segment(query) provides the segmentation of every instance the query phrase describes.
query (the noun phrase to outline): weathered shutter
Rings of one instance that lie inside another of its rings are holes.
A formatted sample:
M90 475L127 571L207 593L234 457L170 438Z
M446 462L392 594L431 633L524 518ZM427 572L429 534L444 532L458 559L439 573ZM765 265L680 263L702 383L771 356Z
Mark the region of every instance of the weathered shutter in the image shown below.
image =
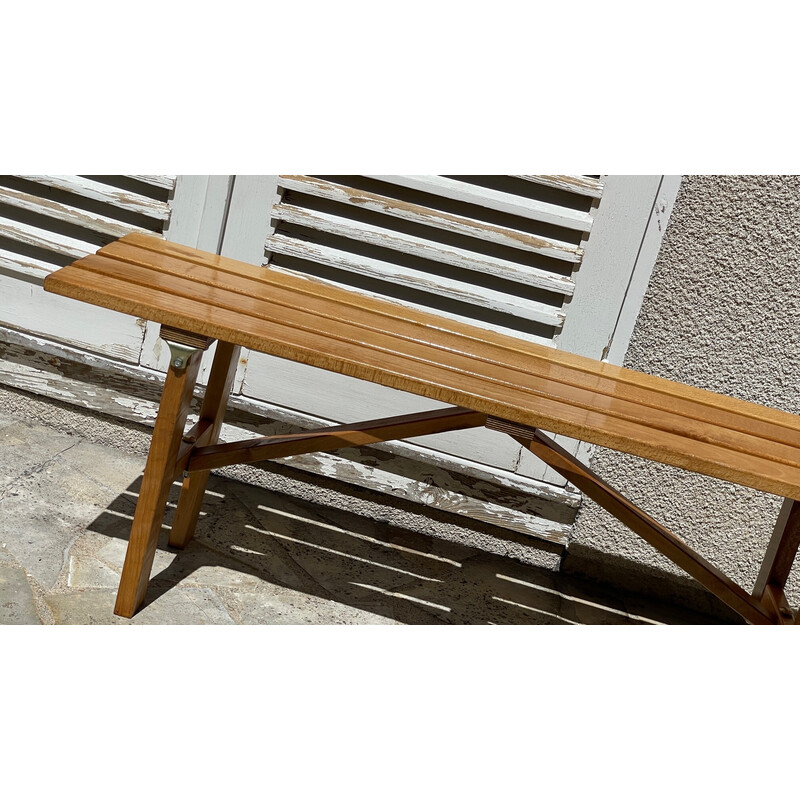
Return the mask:
M159 325L43 292L41 282L50 271L95 251L103 245L132 231L146 232L214 252L219 249L230 192L231 176L120 175L96 176L17 175L0 177L0 325L51 339L88 352L111 357L152 369L167 370L167 351L158 338ZM199 381L206 380L214 350L204 356Z
M581 176L503 176L458 178L439 176L277 176L278 199L272 210L273 231L266 241L264 263L273 269L297 272L328 282L552 346L563 326L575 288L574 274L583 256L582 244L592 226L592 208L602 193L602 184L597 178ZM341 422L437 407L432 401L258 354L251 354L242 393L315 417ZM419 438L415 443L432 451L514 473L521 461L519 446L511 440L483 430ZM544 469L528 477L544 478Z
M591 203L603 190L598 179L566 176L502 176L462 179L439 176L374 176L315 178L308 176L278 176L282 197L272 211L278 227L267 242L270 267L297 271L475 324L550 344L562 326L575 285L572 275L582 259L581 240L592 229Z
M141 231L160 234L170 216L169 195L175 184L175 176L65 176L19 175L0 177L0 266L15 272L43 278L54 269L95 251L101 246L130 232Z
M0 324L132 363L138 363L143 335L141 323L131 317L78 303L43 291L41 283L48 273L131 231L161 234L170 216L169 197L175 186L175 176L73 176L20 175L0 177Z

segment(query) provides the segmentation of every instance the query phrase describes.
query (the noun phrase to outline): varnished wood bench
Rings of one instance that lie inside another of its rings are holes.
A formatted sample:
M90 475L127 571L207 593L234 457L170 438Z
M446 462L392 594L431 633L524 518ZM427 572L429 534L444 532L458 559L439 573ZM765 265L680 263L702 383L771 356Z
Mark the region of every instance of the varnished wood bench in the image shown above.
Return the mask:
M183 486L168 544L182 549L192 538L210 468L481 426L509 434L695 578L750 623L784 623L795 619L782 592L800 540L800 417L509 337L298 277L264 269L141 234L130 234L46 278L46 290L158 322L171 356L120 583L115 613L131 618L144 600L171 483L183 474ZM752 595L745 591L541 432L540 428L783 496L785 502ZM241 346L453 404L447 409L226 444L217 442ZM218 344L198 423L183 434L202 352L216 339Z

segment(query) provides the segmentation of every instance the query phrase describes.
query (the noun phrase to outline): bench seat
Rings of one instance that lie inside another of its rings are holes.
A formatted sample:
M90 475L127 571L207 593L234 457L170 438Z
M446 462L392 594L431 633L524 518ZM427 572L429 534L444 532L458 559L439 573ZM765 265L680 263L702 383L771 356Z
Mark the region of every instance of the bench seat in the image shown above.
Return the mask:
M141 234L131 234L50 275L44 285L50 291L203 335L413 393L522 425L562 434L800 501L800 417L784 412L564 352L333 287L314 280L254 266Z

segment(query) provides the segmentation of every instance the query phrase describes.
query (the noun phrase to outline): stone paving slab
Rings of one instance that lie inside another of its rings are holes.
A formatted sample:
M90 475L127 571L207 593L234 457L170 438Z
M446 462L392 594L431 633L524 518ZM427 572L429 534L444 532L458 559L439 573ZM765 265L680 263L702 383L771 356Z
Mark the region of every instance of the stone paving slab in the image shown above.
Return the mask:
M71 554L68 561L66 581L66 587L73 590L98 589L107 589L116 590L120 580L120 570L115 570L108 566L99 559L88 556L80 557Z
M152 575L154 580L164 580L177 584L202 587L216 587L239 588L254 587L263 583L263 578L237 568L238 564L234 560L223 559L200 546L193 544L182 552L160 549L156 551ZM121 540L113 540L100 549L94 562L98 571L93 575L99 575L99 568L103 568L102 578L115 576L114 588L118 585L128 542Z
M7 563L14 563L14 559L10 551L9 551L6 543L0 543L0 564Z
M47 590L52 589L64 568L66 552L72 543L106 507L141 471L141 459L83 441L75 437L53 434L46 426L18 423L0 430L0 460L6 480L0 491L0 540L29 575Z
M0 432L0 462L3 466L0 476L0 498L16 492L15 484L40 470L60 452L64 451L78 442L76 438L50 430L44 426L16 419L10 420L6 417Z
M239 624L285 624L289 625L330 624L398 624L390 615L374 613L343 604L288 590L279 589L268 595L262 592L241 592L238 598L241 604Z
M37 612L32 590L28 582L25 572L21 568L5 564L0 564L0 625L9 625L41 624L41 620Z
M116 589L94 589L78 590L68 594L46 595L45 600L53 613L55 624L78 625L109 624L118 625L122 624L145 625L157 624L176 625L234 624L234 622L217 596L209 589L190 587L174 587L169 591L151 601L130 620L113 615Z

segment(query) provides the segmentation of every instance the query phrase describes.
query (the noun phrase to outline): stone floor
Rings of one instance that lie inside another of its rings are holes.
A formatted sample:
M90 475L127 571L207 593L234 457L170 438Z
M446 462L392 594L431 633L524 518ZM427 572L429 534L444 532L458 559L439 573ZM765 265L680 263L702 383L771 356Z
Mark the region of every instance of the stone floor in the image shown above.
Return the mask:
M0 410L0 624L635 624L705 622L702 618L640 598L611 592L543 568L529 566L485 551L425 535L357 514L212 474L196 537L183 552L167 550L165 523L144 608L130 621L114 616L112 610L145 459ZM170 514L177 498L177 484L170 499Z

